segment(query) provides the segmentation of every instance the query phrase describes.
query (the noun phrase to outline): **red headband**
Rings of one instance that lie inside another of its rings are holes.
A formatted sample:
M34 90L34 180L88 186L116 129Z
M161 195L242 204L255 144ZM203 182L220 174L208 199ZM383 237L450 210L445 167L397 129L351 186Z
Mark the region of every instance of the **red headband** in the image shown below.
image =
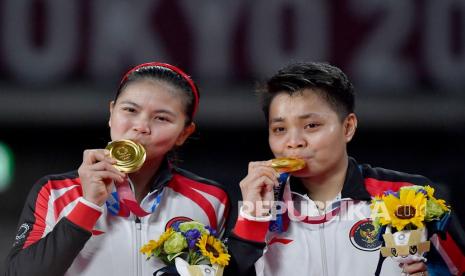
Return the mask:
M192 118L193 118L197 110L199 102L199 94L197 89L192 79L183 71L177 67L166 63L154 62L150 62L148 63L144 63L136 66L131 69L125 74L120 83L120 85L124 83L128 79L129 75L141 68L146 67L159 67L166 68L176 73L182 77L189 85L193 93L194 97L194 108L192 112Z

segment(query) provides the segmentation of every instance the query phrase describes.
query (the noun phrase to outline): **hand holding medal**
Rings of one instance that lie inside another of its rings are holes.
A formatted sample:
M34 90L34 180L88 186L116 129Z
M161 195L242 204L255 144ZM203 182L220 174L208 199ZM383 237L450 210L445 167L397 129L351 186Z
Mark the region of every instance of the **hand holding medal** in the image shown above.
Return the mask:
M117 161L113 166L121 172L126 173L133 173L139 170L144 164L146 157L146 152L143 146L140 144L131 140L122 140L111 141L106 148L109 152L111 157ZM117 194L117 198L119 202L114 202L112 209L116 209L111 213L125 217L132 213L139 217L145 216L151 213L142 208L135 199L134 193L131 189L127 180L121 183L115 183Z
M306 163L303 159L295 158L277 158L272 160L271 167L275 170L280 174L278 178L278 186L275 186L273 190L274 194L274 201L277 202L281 201L285 201L284 197L285 189L286 184L289 177L289 173L303 169L306 165ZM273 232L281 232L285 231L285 227L283 219L283 215L280 211L275 215L275 219L270 223L269 230Z
M266 161L258 161L249 163L247 176L240 181L240 186L243 202L243 214L255 217L260 217L268 215L271 207L271 203L276 200L276 188L280 186L278 181L281 179L287 179L288 172L300 170L305 167L305 161L297 158L278 158Z

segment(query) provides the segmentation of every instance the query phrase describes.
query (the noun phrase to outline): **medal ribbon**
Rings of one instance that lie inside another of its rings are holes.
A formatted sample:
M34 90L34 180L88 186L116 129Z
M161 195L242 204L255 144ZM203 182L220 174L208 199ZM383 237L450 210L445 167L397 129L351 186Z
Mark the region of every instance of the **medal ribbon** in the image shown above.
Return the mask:
M276 218L270 222L269 229L270 232L274 232L281 233L285 231L286 231L288 223L287 219L286 214L282 212L281 210L277 210L277 211L281 211L276 213ZM289 177L289 173L281 173L279 177L278 178L278 183L279 183L278 187L273 187L274 193L274 198L275 202L285 201L284 200L285 187ZM277 208L273 208L274 211Z
M131 189L129 185L129 180L124 181L126 182L120 183L115 183L116 192L112 192L111 196L107 199L106 204L108 209L111 214L124 217L128 217L132 213L138 217L143 217L148 215L154 212L160 203L162 198L163 190L158 194L153 203L149 211L144 210L137 202L135 198L134 193Z

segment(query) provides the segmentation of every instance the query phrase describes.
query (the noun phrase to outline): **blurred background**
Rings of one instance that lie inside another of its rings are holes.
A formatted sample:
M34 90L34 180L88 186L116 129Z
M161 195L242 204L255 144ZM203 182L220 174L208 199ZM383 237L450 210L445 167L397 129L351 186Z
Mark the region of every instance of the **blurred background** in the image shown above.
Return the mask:
M70 0L66 1L26 0L0 0L0 259L4 259L14 239L18 217L31 186L43 175L74 170L81 164L83 149L104 147L109 140L107 123L109 104L116 90L121 76L128 68L146 61L165 61L179 66L190 73L201 89L200 111L197 119L198 131L180 153L181 166L227 185L234 199L238 198L238 183L245 175L248 161L263 160L271 157L267 142L267 129L254 93L257 83L291 61L326 61L343 69L353 81L357 91L358 132L349 147L350 154L360 162L425 175L449 189L456 209L461 218L465 218L462 197L465 190L465 0L382 0L257 0L253 1L241 0L136 0Z

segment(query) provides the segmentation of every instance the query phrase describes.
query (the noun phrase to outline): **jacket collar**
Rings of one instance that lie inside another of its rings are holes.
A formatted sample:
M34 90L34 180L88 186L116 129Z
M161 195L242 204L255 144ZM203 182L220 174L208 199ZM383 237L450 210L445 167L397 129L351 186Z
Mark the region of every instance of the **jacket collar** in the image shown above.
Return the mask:
M365 183L361 168L358 164L354 158L349 157L349 162L345 180L341 194L342 198L349 198L357 200L367 200L367 201L371 200L371 196L368 192L365 186Z
M367 201L371 200L371 196L368 192L365 187L364 180L361 169L355 159L349 157L348 167L341 195L342 198L350 198L356 200L363 200ZM301 182L299 178L293 177L291 175L290 185L292 191L302 194L306 194L307 192L305 188Z
M162 162L157 173L156 174L153 179L154 179L151 185L150 191L158 190L168 185L169 181L172 179L173 175L173 169L175 169L173 165L165 158Z

